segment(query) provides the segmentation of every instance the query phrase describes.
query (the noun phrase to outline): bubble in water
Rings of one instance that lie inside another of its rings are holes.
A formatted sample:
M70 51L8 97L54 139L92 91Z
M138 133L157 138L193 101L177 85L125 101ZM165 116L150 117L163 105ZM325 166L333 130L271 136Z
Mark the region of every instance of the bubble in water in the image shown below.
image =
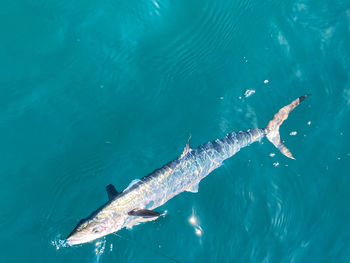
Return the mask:
M103 240L100 240L95 243L95 255L99 257L101 255L104 253L106 245L106 240L104 237Z
M195 229L195 233L197 236L201 236L202 234L202 228L199 226L198 225Z
M291 136L295 136L297 133L297 131L292 131L292 133L291 131L289 135Z
M275 155L275 153L270 153L269 155L270 157L274 157Z
M57 251L58 250L62 248L69 247L69 246L66 241L65 239L61 239L58 235L54 240L51 241L51 245L55 247Z
M192 225L196 225L197 223L197 219L193 214L189 219L189 223Z
M273 162L273 166L277 167L278 165L279 167L279 162L275 162L274 164Z
M248 97L255 93L255 90L249 90L249 89L245 91L244 96L247 97Z
M189 219L188 220L190 224L194 227L195 234L198 236L202 236L203 232L203 230L201 226L200 226L194 209L192 209L192 213Z
M270 81L266 79L265 81L264 79L264 84L270 83L268 82Z
M157 1L153 0L153 2L155 6L155 7L159 9L160 7Z

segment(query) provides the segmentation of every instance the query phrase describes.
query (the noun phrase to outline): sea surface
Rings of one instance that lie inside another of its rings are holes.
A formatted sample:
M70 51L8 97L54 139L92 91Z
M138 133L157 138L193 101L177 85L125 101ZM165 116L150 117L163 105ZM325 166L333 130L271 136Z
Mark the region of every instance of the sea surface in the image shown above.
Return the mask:
M119 262L350 262L350 0L175 0L102 0L98 1L36 0L3 0L0 11L0 262ZM64 247L64 240L78 222L107 201L105 186L111 183L121 192L134 179L143 177L181 154L189 136L191 147L222 137L230 132L265 126L278 109L304 94L313 94L295 110L281 128L281 136L297 160L287 159L265 139L242 150L200 182L198 194L183 192L156 210L167 214L153 222L145 223L84 245Z

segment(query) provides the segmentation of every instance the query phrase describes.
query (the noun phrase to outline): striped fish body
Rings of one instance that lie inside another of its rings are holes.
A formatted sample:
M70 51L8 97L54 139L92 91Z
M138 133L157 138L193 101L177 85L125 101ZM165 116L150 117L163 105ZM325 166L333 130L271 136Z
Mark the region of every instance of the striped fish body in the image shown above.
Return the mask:
M263 130L259 129L254 129L246 132L232 133L229 134L223 138L202 145L195 149L191 149L186 147L184 152L178 159L171 162L166 165L145 178L148 182L146 187L153 189L153 196L154 204L147 208L152 209L161 205L174 196L184 191L188 191L197 192L199 182L216 168L220 167L224 160L231 157L242 148L260 139L264 136Z
M231 133L223 138L202 145L195 149L191 149L187 145L183 154L177 159L169 163L138 181L133 183L120 194L96 212L96 215L91 216L91 225L98 225L97 229L102 230L104 235L115 232L125 227L130 228L142 222L150 221L156 219L156 217L147 217L131 216L127 213L136 209L145 209L152 210L162 205L177 194L186 191L197 192L199 182L211 172L215 169L221 166L222 162L236 153L242 148L247 146L256 141L260 140L264 135L264 130L260 129L253 129L246 132Z
M142 222L150 221L156 219L160 214L152 210L162 205L174 196L186 191L197 192L199 182L216 168L220 167L224 160L231 157L242 148L262 139L265 136L287 157L294 159L290 151L283 143L280 138L279 132L279 128L283 121L287 119L288 115L306 96L301 96L288 105L280 109L264 129L252 129L245 132L231 133L223 138L202 145L195 149L191 149L188 144L180 157L175 160L170 162L147 176L130 184L122 193L118 194L111 184L113 194L109 193L110 201L102 207L98 209L87 218L82 220L72 232L67 239L68 245L74 245L88 242L117 231L125 227L130 228Z

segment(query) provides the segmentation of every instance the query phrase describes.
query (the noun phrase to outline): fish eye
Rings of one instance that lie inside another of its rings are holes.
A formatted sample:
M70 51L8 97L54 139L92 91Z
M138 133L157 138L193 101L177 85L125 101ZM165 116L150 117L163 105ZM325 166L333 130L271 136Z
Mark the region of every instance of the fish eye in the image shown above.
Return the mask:
M100 233L99 228L95 227L96 228L93 228L92 232L95 234L99 233L99 231Z

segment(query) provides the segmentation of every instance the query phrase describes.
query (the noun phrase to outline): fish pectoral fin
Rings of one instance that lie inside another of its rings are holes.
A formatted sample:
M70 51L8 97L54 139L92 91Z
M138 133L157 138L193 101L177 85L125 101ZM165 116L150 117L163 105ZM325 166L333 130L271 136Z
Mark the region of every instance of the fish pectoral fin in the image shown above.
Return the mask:
M118 192L114 186L113 184L110 184L106 186L106 189L109 200L111 200L116 197L119 193Z
M198 184L194 184L196 185L193 185L189 188L185 191L196 193L198 192L198 189L199 185Z
M135 209L131 211L127 214L133 216L150 217L159 217L161 214L155 211L144 209Z

